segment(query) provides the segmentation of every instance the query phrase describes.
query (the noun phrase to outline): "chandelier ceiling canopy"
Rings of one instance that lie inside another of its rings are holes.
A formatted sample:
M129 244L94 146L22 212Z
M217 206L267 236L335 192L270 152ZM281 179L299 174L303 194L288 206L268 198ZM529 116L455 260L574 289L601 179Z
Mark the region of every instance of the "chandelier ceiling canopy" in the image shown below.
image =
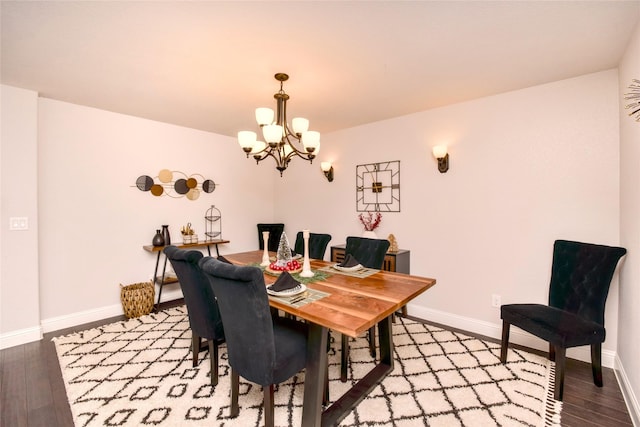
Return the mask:
M286 110L286 105L289 95L284 92L283 83L290 77L284 73L278 73L273 77L280 82L280 90L273 95L276 100L276 112L269 108L257 108L255 112L256 121L261 128L264 141L258 140L256 132L250 131L238 131L238 142L248 157L252 154L257 163L271 156L276 161L276 169L282 174L287 167L291 159L296 156L311 162L318 154L320 147L320 133L316 131L308 131L309 119L297 117L292 119L290 128L287 121Z

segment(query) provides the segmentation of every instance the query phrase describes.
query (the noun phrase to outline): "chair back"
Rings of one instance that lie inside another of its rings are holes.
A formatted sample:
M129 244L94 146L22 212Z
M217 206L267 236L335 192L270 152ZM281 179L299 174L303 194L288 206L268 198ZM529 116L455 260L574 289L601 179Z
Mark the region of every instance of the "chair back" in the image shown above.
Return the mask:
M604 319L605 305L611 281L619 260L626 254L626 249L619 247L615 247L563 240L557 240L554 244L553 258L549 296L549 305L561 309L571 312L583 318L594 321L604 326Z
M212 257L205 257L198 263L207 277L217 297L220 310L225 326L225 333L229 362L230 366L242 377L252 382L265 386L274 383L273 376L275 365L275 344L272 320L263 274L259 268L251 266L240 266L224 263Z
M327 245L331 239L331 235L329 234L309 233L309 257L313 259L324 259ZM297 233L294 247L294 251L299 254L304 255L304 243L303 232L301 231Z
M224 339L224 328L214 293L207 278L197 264L203 255L200 251L180 249L174 246L167 246L163 251L173 267L181 287L187 309L191 329L198 336L206 339L219 341Z
M349 236L346 240L345 255L350 254L358 260L362 266L374 269L382 269L385 256L390 244L388 240L380 239L374 239Z
M258 223L257 226L258 231L259 247L260 251L264 249L264 245L262 233L264 231L269 231L269 238L267 244L267 249L270 251L277 252L280 238L284 230L284 223Z

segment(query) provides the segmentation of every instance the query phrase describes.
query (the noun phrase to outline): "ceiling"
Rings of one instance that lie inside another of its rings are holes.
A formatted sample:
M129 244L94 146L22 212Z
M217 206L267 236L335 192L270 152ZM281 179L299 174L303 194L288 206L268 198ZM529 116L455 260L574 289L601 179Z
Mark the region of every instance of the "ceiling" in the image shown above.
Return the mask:
M274 107L273 95L280 87L273 75L279 71L291 75L283 88L290 96L288 117L302 116L310 119L310 129L325 133L468 100L617 67L640 15L640 1L330 1L257 1L133 1L1 1L1 80L5 84L37 91L40 96L232 136L240 130L257 130L253 110L261 106Z

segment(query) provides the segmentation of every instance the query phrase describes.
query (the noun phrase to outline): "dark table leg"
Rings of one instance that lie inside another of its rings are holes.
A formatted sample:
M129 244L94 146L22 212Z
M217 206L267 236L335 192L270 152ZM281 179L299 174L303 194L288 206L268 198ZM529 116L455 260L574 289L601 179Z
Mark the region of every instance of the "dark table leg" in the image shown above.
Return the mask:
M161 251L158 251L155 267L152 279L152 282L155 286L157 274L159 263L161 255ZM157 312L159 308L160 298L160 294L158 297L158 301L155 307L154 308L156 312ZM160 284L160 290L162 289Z
M322 413L322 421L321 425L325 427L338 425L360 402L393 370L393 348L391 315L378 323L380 354L380 361L365 377L360 380L349 390ZM305 389L305 405L306 403L306 387Z
M328 329L310 322L308 339L307 354L307 359L305 371L304 398L303 402L302 427L318 427L321 425L322 413L322 405L325 388L325 379L327 372L327 345Z
M158 312L161 299L161 296L165 279L167 261L167 257L165 255L164 261L161 278L159 284L159 289L157 303L155 311ZM160 253L162 252L158 252L158 260L156 264L156 270L154 273L154 283L156 280L156 276L157 272L158 262L160 258Z

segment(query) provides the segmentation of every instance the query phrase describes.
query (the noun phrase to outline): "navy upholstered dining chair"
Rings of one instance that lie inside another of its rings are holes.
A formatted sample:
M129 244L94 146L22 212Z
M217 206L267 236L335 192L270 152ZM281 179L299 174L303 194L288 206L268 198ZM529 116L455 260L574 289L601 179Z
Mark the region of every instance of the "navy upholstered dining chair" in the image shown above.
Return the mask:
M562 401L565 370L566 348L587 345L591 345L592 372L594 383L602 388L601 345L605 339L604 315L606 301L611 281L619 261L627 253L625 248L562 240L558 240L554 243L548 304L509 304L501 306L501 316L503 323L500 360L505 364L507 357L510 325L516 326L548 342L549 346L549 360L555 360L555 384L554 396L556 400Z
M180 249L174 246L168 246L163 250L174 269L182 290L187 309L190 326L192 333L192 349L193 367L197 366L199 353L202 339L207 340L210 357L211 373L211 384L216 385L218 381L218 345L224 342L225 338L223 325L215 296L207 278L198 265L199 260L203 258L201 251Z
M199 263L210 283L217 297L222 318L224 322L229 364L231 368L231 417L239 415L238 397L239 393L239 376L263 387L265 422L265 426L274 426L274 385L283 382L304 368L306 363L308 329L306 324L295 320L271 315L263 273L259 268L251 266L238 266L225 263L211 257L205 257Z
M258 231L258 235L259 249L262 250L264 249L264 245L262 231L269 231L269 236L267 244L267 251L277 252L280 238L284 230L284 223L258 223L257 226Z
M309 258L323 260L328 244L332 238L330 234L313 233L309 233ZM299 254L304 255L304 243L303 232L301 231L297 233L294 247L294 251Z
M374 239L350 236L346 238L345 256L350 255L356 259L364 267L381 270L383 266L385 255L390 245L390 241L383 239ZM341 355L341 381L346 383L349 352L349 337L343 334L341 346L342 350ZM375 327L371 327L368 332L369 340L369 348L372 357L376 358L375 335Z

